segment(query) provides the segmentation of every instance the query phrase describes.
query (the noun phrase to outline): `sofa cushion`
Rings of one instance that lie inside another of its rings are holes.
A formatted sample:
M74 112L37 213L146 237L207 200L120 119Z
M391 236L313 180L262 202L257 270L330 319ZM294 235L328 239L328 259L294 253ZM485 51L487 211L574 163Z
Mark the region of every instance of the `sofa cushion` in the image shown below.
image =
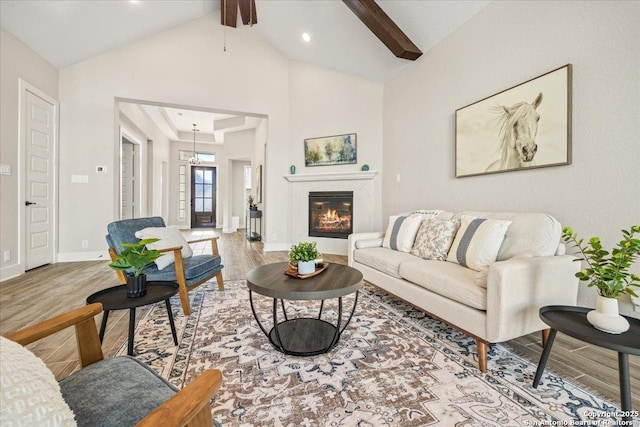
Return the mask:
M60 381L60 386L63 396L76 415L79 426L133 426L176 393L177 389L144 364L133 357L123 356L103 360L90 365Z
M423 219L415 239L414 246L410 253L424 259L438 260L442 261L446 260L449 249L453 241L459 226L459 221L453 220Z
M407 253L393 250L386 248L379 247L375 248L358 249L354 253L354 260L360 263L397 278L401 278L399 271L402 262L419 260L419 258Z
M20 344L0 336L0 425L4 427L15 426L75 426L74 414L63 398L59 385L54 376L41 359Z
M464 215L468 215L485 218L511 221L511 225L507 229L505 236L497 256L497 261L507 260L520 253L530 253L533 257L546 256L551 256L555 254L557 250L561 235L561 225L555 218L547 214L537 213L480 212L463 212L456 214L455 219Z
M408 216L390 216L389 223L383 241L383 247L403 252L410 252L413 246L416 235L423 218L421 214L413 214Z
M175 226L167 227L148 227L136 232L135 236L140 239L157 238L161 240L146 245L148 249L153 249L157 250L182 246L181 252L183 260L193 256L193 251L179 229ZM175 262L174 256L174 252L166 252L154 262L160 271Z
M478 271L488 268L489 264L495 262L506 231L511 222L507 221L478 218L471 216L463 215L460 219L460 225L455 238L448 255L447 260Z
M401 263L399 270L400 277L433 292L479 310L486 310L487 306L486 272L479 272L454 263L431 260L411 260ZM477 283L485 281L484 287Z

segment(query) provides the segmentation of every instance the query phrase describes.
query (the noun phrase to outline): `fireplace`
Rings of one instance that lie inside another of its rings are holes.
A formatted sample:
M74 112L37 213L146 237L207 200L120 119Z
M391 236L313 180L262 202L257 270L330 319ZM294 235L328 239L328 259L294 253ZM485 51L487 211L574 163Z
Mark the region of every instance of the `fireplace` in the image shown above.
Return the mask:
M309 192L309 236L347 239L353 230L352 217L353 219L353 191L333 191L329 192Z

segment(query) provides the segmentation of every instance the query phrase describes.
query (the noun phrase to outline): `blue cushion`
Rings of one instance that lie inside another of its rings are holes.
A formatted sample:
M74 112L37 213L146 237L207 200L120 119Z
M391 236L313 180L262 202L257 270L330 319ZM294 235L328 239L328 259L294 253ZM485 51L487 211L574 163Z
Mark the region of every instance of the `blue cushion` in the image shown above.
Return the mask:
M106 426L133 426L176 393L177 389L144 364L131 356L123 356L103 360L86 367L59 382L63 397L76 416L77 426L89 426L93 427Z
M183 260L185 276L188 285L194 284L200 281L201 278L205 278L214 274L221 270L223 267L220 256L204 255L197 255ZM147 280L168 281L176 281L175 264L172 264L162 270L159 271L155 263L147 266L142 270L147 276Z
M166 226L162 217L150 217L146 218L140 218L116 221L111 223L107 226L108 235L106 236L109 246L115 249L117 253L121 252L123 243L136 243L140 240L135 236L135 232L148 227L164 227Z

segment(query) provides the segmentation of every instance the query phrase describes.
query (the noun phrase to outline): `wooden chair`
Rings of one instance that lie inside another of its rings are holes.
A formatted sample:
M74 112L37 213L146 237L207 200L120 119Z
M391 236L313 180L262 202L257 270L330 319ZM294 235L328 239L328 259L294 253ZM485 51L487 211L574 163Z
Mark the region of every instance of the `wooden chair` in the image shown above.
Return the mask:
M145 365L130 356L123 356L104 359L95 323L94 316L102 312L102 304L96 303L76 309L40 323L6 335L5 337L24 346L71 326L75 327L77 342L82 369L63 379L59 382L63 398L74 413L79 426L111 425L152 427L163 426L214 426L211 414L210 400L221 384L222 374L216 369L205 371L192 382L179 391ZM144 383L136 384L136 378L144 378ZM135 410L129 410L131 402L135 402ZM158 402L158 396L170 396ZM122 384L118 382L118 378L122 378Z
M184 314L188 316L192 313L188 296L188 291L193 289L206 282L215 276L219 290L224 290L224 284L222 276L223 267L217 245L217 237L188 241L189 244L198 242L211 241L212 255L195 255L184 260L181 253L182 246L161 249L160 252L174 252L175 263L160 271L155 264L148 265L143 271L147 276L148 281L176 281L179 286L179 293ZM109 246L110 259L115 260L115 256L122 248L122 243L134 243L140 240L134 235L137 231L150 227L166 227L164 221L161 217L151 217L114 221L107 226L108 233L106 239ZM126 284L125 272L117 271L118 277L121 284Z

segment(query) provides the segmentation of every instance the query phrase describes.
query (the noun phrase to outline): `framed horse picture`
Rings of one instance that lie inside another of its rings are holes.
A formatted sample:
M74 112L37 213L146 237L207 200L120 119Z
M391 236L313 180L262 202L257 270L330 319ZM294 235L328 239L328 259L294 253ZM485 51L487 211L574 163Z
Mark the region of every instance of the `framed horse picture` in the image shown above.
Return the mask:
M567 165L571 163L571 93L572 65L568 64L559 68L459 109L455 113L455 177L463 177L552 166Z

